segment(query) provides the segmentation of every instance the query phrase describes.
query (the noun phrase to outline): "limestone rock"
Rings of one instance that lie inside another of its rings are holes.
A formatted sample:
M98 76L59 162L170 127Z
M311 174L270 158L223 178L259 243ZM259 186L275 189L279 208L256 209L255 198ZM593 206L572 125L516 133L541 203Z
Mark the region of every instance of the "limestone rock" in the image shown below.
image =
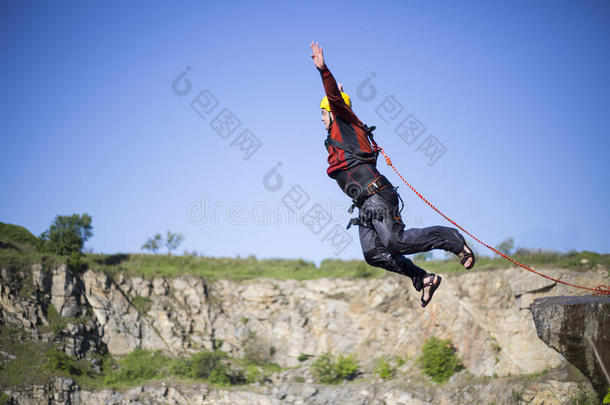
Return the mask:
M605 396L609 387L608 374L610 367L610 296L558 296L536 299L531 306L531 310L539 338L562 355L588 378L596 389L601 399Z

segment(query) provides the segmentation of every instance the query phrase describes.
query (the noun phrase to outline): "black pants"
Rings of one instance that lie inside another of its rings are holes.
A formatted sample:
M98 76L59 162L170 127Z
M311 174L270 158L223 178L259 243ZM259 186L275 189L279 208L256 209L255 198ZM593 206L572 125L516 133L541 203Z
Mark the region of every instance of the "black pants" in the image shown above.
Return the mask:
M429 251L433 249L440 249L457 254L462 251L465 241L458 231L454 228L439 226L406 229L400 215L398 194L395 188L390 186L367 198L359 210L360 221L359 236L365 260L370 265L410 277L416 290L421 292L424 278L429 274L403 255Z

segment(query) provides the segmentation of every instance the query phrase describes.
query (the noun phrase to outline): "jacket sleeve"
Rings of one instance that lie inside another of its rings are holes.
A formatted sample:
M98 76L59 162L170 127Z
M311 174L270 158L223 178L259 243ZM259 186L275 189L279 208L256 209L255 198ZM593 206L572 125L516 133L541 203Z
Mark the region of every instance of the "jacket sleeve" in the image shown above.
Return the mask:
M345 102L342 96L335 79L326 65L322 69L318 69L322 77L322 80L326 95L328 97L330 109L335 115L343 118L352 124L362 125L362 123L349 106Z

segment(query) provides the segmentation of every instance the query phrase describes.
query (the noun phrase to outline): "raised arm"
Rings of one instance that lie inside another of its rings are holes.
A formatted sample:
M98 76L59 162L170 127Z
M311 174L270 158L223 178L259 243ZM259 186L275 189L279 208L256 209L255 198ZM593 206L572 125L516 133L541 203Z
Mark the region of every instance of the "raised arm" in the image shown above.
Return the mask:
M338 86L336 81L329 69L327 67L324 60L323 50L318 43L311 42L310 46L312 51L311 57L313 60L314 64L321 74L326 95L328 98L330 109L334 114L343 118L352 123L358 124L362 124L358 118L353 112L351 108L346 104L341 94L342 89Z

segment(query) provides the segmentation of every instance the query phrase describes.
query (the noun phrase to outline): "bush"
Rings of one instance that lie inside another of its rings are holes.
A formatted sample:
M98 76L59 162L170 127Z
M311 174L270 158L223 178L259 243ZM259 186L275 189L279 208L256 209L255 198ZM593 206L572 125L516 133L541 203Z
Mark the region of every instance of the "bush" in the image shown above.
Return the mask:
M396 369L387 358L383 357L378 362L375 371L379 376L380 378L385 379L389 378L393 376L396 370Z
M151 352L137 348L121 361L119 368L105 377L104 382L110 385L118 383L134 383L159 377L164 376L164 367L167 363L169 359L159 351Z
M231 383L231 378L226 372L224 368L215 368L210 374L208 378L208 380L210 383L222 386L230 385Z
M341 379L353 379L356 375L358 368L358 363L356 358L351 354L347 356L340 355L337 363L336 368L337 376Z
M192 378L208 379L214 370L222 368L222 360L228 357L225 353L217 351L204 351L199 353L195 354L188 358L182 358L175 361L172 365L170 371L174 374Z
M57 371L67 372L69 374L75 376L83 374L76 361L65 353L57 349L50 349L47 353L47 366L50 370Z
M441 383L446 382L454 373L464 368L459 359L455 354L455 350L449 339L441 340L431 336L424 344L422 348L422 355L417 359L422 367L424 373L431 377L434 382Z
M70 269L76 272L84 272L85 269L86 271L86 265L84 261L83 260L84 255L80 252L77 251L73 251L70 255L67 261L67 264Z
M344 379L352 379L356 376L358 369L358 360L351 354L347 356L340 355L337 361L331 353L326 353L316 359L312 365L312 371L319 382L329 384L335 384Z
M227 354L223 352L215 351L205 351L196 354L188 358L181 358L174 361L170 368L170 373L176 375L196 379L205 379L210 383L222 386L233 384L241 384L247 382L248 379L244 376L242 370L233 370Z

